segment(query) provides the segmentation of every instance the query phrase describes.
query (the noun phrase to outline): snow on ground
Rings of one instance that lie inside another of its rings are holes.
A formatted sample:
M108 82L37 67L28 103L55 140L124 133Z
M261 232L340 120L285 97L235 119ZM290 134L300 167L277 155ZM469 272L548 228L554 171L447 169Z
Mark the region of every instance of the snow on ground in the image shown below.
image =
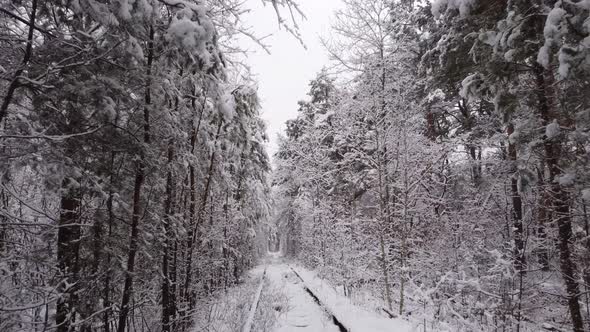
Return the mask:
M228 332L241 330L248 319L250 306L255 299L261 278L266 267L266 275L262 292L254 320L252 331L261 332L340 332L339 328L332 320L333 315L351 332L413 332L418 330L411 329L409 323L401 319L389 319L355 305L347 298L341 295L325 281L317 277L315 273L299 266L295 267L296 274L290 265L284 262L280 255L271 253L264 264L259 265L248 273L245 283L231 288L204 302L203 311L196 314L194 332L217 331ZM318 298L321 305L305 290L307 286Z
M221 332L239 331L247 318L249 308L260 280L255 270L255 273L251 273L244 283L233 287L225 291L219 291L207 298L202 298L198 300L199 304L193 314L194 320L191 332Z
M332 315L333 315L351 332L411 332L419 330L412 328L412 324L402 319L392 319L383 317L374 312L369 311L355 305L347 298L338 293L336 290L325 281L317 277L315 273L299 266L293 268L303 280L305 284L319 299Z
M252 303L250 306L250 310L245 324L242 330L244 332L249 332L251 331L256 312L258 308L259 303L263 288L265 285L265 277L266 267L265 270L262 275L261 278L258 288L255 294L256 294Z
M272 258L272 264L267 267L267 276L271 285L285 294L289 299L287 308L279 317L274 332L339 332L338 327L332 322L331 318L314 300L305 290L300 280L291 270L288 265L281 263L276 256Z

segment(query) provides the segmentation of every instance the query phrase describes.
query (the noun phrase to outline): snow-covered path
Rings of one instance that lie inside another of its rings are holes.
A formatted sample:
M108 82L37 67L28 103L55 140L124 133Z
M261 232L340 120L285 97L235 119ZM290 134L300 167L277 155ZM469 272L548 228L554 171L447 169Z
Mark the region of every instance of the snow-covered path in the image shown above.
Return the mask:
M277 326L274 332L339 332L339 329L333 322L330 315L325 312L304 289L299 278L295 275L287 265L280 262L279 258L271 257L271 263L267 268L267 277L271 285L276 289L284 293L289 299L288 306L284 312L279 316Z
M376 311L367 310L352 303L348 298L341 295L326 281L316 276L314 272L297 265L288 265L278 253L270 253L267 259L266 274L268 285L274 293L279 295L288 300L282 303L288 303L280 310L275 309L279 314L277 318L277 323L271 331L276 332L339 332L343 331L352 332L413 332L418 330L407 321L400 318L390 319L378 315ZM263 271L262 266L258 271Z

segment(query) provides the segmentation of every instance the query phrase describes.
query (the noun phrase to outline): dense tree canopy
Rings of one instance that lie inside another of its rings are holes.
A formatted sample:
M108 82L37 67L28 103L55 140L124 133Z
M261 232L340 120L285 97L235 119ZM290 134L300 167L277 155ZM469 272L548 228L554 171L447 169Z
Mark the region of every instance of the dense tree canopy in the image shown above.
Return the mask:
M223 51L232 44L240 31L255 39L238 23L244 4L234 1L196 1L182 0L48 1L1 1L0 26L2 105L0 109L1 182L0 263L0 331L48 330L73 331L158 329L166 332L189 329L199 300L240 281L245 270L254 265L266 247L265 232L269 210L269 188L266 178L271 166L264 149L265 125L261 119L255 82L248 78L231 79L240 59L225 56ZM270 1L280 17L285 9L298 10L295 3ZM289 29L291 23L281 18L280 23Z

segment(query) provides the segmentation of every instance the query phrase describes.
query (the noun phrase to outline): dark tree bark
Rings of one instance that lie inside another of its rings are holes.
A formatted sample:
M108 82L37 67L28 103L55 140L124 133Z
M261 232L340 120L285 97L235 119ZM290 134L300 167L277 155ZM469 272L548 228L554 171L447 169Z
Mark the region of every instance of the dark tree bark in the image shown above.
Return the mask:
M173 235L172 226L175 207L175 189L176 185L172 168L175 157L174 140L170 139L168 146L168 165L166 185L166 197L164 205L164 221L165 239L162 266L162 274L163 278L162 287L162 332L168 332L173 330L172 321L176 313L176 309L174 293L174 287L172 283L173 279L170 272L171 268L171 260L172 246L176 239L176 235ZM178 112L179 98L176 96L174 104L174 111ZM194 148L195 133L191 138L191 142ZM179 77L183 75L182 68L179 72ZM194 97L192 101L194 108Z
M562 147L557 138L544 138L545 163L549 171L549 177L547 183L549 190L548 195L558 227L558 237L559 242L558 247L560 255L560 267L562 276L565 282L568 300L568 304L574 332L584 332L584 325L579 302L580 292L576 274L576 265L572 257L570 249L570 243L572 236L571 216L569 202L569 198L566 192L559 183L555 181L562 173L559 162ZM537 95L539 106L539 112L544 126L547 126L555 120L559 120L552 110L552 99L553 93L550 82L553 82L551 71L546 70L537 64L534 71L537 85Z
M434 142L435 141L437 136L436 123L435 116L433 112L432 111L428 111L425 116L427 129L426 130L426 137L430 139L430 140Z
M110 311L111 301L110 296L111 264L111 253L107 251L105 259L105 264L107 268L104 283L103 302L103 306L105 310L103 316L104 332L110 332ZM114 214L113 207L114 185L114 180L115 174L114 170L115 152L111 152L110 171L110 176L109 195L107 201L108 223L108 239L112 238L113 232Z
M196 208L197 201L196 188L196 178L194 161L189 162L189 215L187 228L189 229L186 240L185 257L185 283L183 288L179 289L180 295L178 296L188 302L188 285L187 280L190 279L190 266L192 266L192 254L193 246L192 239L197 228L196 221L195 221L197 213ZM194 156L194 154L198 139L197 138L203 118L205 110L205 105L207 100L206 91L203 94L203 100L200 106L199 114L197 124L193 129L190 141L191 149L191 155ZM197 111L196 99L192 98L191 104L193 111ZM195 88L194 94L197 95L196 86Z
M133 205L131 223L131 230L127 266L118 322L118 332L124 332L128 315L130 311L130 302L133 291L133 277L135 264L135 260L138 248L139 226L142 211L141 204L141 193L145 178L145 151L141 151L140 158L136 164L136 174L134 182ZM154 29L150 26L149 34L147 64L146 81L144 104L144 139L145 149L150 143L150 107L152 103L151 98L151 83L152 65L154 57Z
M174 183L172 171L172 163L174 159L174 151L173 142L171 141L168 147L168 168L166 186L165 215L164 225L165 235L165 242L162 265L162 274L163 278L162 289L162 332L168 332L172 331L171 326L171 319L175 316L173 298L171 291L172 289L170 273L170 255L172 244L172 221L173 223L172 217L174 209Z
M538 254L538 260L543 271L550 271L546 226L551 221L551 212L549 208L550 201L548 191L545 187L544 180L544 176L542 170L545 167L543 163L538 171L538 178L540 191L537 212L537 237L541 243L541 247Z
M19 79L29 62L32 55L32 48L34 37L35 24L37 9L38 0L33 0L32 3L28 33L27 38L27 43L25 51L21 65L16 71L7 89L6 94L0 107L0 126L6 116L13 97L15 92L19 85Z
M515 143L509 142L508 149L508 157L510 162L512 163L511 168L511 185L512 215L514 231L514 264L517 271L522 272L526 267L526 262L524 250L525 242L524 244L523 214L522 198L518 189L518 181L516 173L517 169L517 151ZM508 123L507 134L510 135L514 133L514 127L512 123Z
M189 234L187 246L187 255L185 267L185 274L184 294L186 302L191 303L190 298L190 288L192 277L192 267L193 247L197 237L198 228L205 212L209 195L212 177L215 164L216 152L215 149L211 154L203 196L196 217L196 219ZM215 147L220 135L223 124L223 120L219 120L219 122L213 146Z
M135 264L135 259L138 247L139 227L139 222L141 218L141 191L145 178L145 166L143 161L138 161L136 167L136 173L134 185L133 205L129 251L127 262L127 267L121 303L121 309L119 314L118 327L118 332L124 332L130 308L129 306L133 290L133 276Z
M59 288L61 295L57 302L56 314L57 332L67 332L71 330L71 326L75 319L75 308L77 304L77 296L76 292L79 281L79 272L80 268L78 264L81 230L79 223L79 213L80 203L77 190L70 188L70 180L65 178L62 187L65 192L61 199L60 208L60 217L58 226L57 255L58 268L60 272L61 280Z

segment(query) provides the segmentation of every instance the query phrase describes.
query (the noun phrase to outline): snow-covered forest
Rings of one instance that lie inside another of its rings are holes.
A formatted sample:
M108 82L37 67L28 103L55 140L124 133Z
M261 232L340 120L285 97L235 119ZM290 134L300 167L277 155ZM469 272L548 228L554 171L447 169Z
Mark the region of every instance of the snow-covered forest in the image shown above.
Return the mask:
M243 20L253 1L263 2L271 11L267 18L289 34L298 48L306 45L299 29L310 15L303 0L0 0L0 331L114 332L153 331L310 331L590 331L590 0L343 0L322 43L331 60L309 84L308 96L301 96L296 117L288 121L272 157L267 152L268 137L256 78L248 69L248 59L238 40L245 38L265 50L270 46ZM289 312L302 310L314 320L289 326ZM312 330L310 325L327 323L327 314L335 324Z

